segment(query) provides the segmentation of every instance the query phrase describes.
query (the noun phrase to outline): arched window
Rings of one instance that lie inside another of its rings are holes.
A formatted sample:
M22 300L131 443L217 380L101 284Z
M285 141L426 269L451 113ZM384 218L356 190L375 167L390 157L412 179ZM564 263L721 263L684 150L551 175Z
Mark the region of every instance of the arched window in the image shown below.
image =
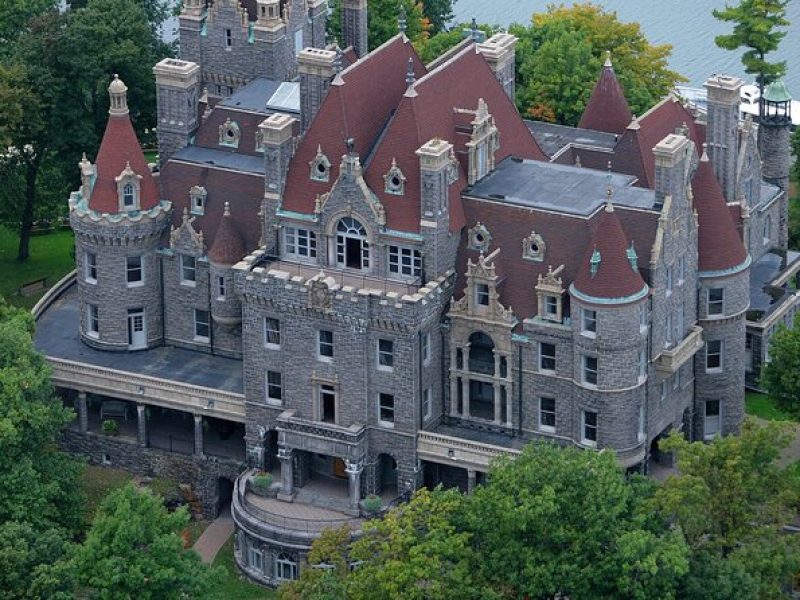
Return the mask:
M126 183L123 188L123 206L126 208L130 208L134 207L135 203L135 191L134 187L132 183Z
M367 239L367 233L363 225L358 221L350 217L344 217L337 223L336 232L336 266L364 270L369 269L369 243Z
M278 581L293 580L297 579L297 563L288 554L282 553L277 556L275 564L275 579Z
M494 344L492 339L486 334L482 332L475 332L469 336L469 370L472 372L493 375L495 371L494 360Z

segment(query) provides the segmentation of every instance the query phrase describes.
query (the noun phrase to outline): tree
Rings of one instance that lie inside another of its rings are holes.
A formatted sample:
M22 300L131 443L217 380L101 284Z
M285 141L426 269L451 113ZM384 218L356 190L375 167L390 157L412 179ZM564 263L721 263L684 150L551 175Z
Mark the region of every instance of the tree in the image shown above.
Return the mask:
M456 0L423 0L423 13L430 23L431 27L431 32L435 34L446 31L447 25L453 18L453 6Z
M34 349L32 341L33 321L29 313L7 306L0 298L0 522L17 521L28 523L36 529L61 528L71 533L77 532L82 524L82 496L79 486L80 465L76 460L57 449L56 441L61 429L75 417L72 411L65 408L53 392L49 368L43 356Z
M73 598L74 579L69 561L70 546L61 530L56 529L36 530L28 524L14 521L10 521L0 525L0 588L7 600L44 598L52 600L68 600Z
M785 18L786 8L789 0L741 0L739 6L727 6L721 10L712 10L714 17L722 21L734 23L733 33L716 36L715 43L721 48L728 50L736 50L743 47L748 49L741 55L746 74L755 75L762 97L766 85L783 76L786 69L786 61L770 62L766 60L766 56L777 49L787 31L777 29L789 26L789 21ZM759 108L759 114L763 117L763 101Z
M298 580L284 584L278 590L280 598L284 600L347 600L346 581L350 571L348 554L351 531L347 526L335 529L326 529L314 542L307 558L307 564L313 567L303 569ZM324 569L318 566L324 564Z
M668 68L667 61L671 52L671 45L651 45L642 32L638 23L621 23L614 12L607 12L599 6L589 3L581 3L568 7L561 5L549 5L546 12L533 14L531 26L513 25L508 30L519 38L517 50L517 106L524 115L533 107L537 113L551 113L560 124L576 125L599 75L607 50L611 51L615 70L634 114L642 114L668 93L678 81L685 80L682 76ZM563 99L551 92L561 85L566 85L569 92ZM570 46L580 39L581 48L575 49ZM578 57L584 57L585 63L577 64ZM560 57L559 51L567 52L570 56ZM564 67L574 69L570 72L563 72Z
M406 36L414 43L428 38L431 25L423 11L423 4L414 0L373 0L369 2L368 21L368 47L372 50L378 47L399 33L400 5L404 5L406 16ZM328 35L343 45L342 26L342 8L339 0L331 0L329 4L331 11L328 23Z
M674 596L675 586L688 569L687 549L679 531L668 529L666 521L654 518L645 508L645 500L651 496L653 484L640 477L629 481L617 464L613 452L594 453L547 443L533 443L526 447L518 458L501 460L490 472L488 484L477 488L466 510L467 530L474 532L474 546L480 549L479 568L483 579L507 598L552 598L558 594L573 598L669 598Z
M770 361L763 366L761 375L760 382L771 398L783 410L796 416L800 416L800 316L796 315L792 329L780 325L771 338L769 351Z
M28 24L33 17L40 15L56 7L58 3L57 0L4 0L0 5L0 59L11 50L15 41L26 32Z
M443 30L428 38L420 40L413 44L423 63L427 64L443 54L448 50L461 42L469 32L473 25L466 23L461 23L446 31ZM488 38L496 32L496 28L485 24L481 24L476 27Z
M140 490L131 483L110 493L103 501L84 543L75 551L75 568L79 583L90 588L97 598L112 600L140 598L146 600L153 599L164 600L200 597L218 577L217 571L208 569L193 550L184 550L182 538L177 533L187 525L189 518L185 508L169 514L160 497L153 495L148 489Z
M691 569L684 581L681 598L755 599L783 598L785 585L800 568L800 537L783 534L782 528L796 513L800 496L797 481L788 468L778 466L779 452L791 442L791 426L775 423L761 427L751 420L744 422L740 436L717 437L712 443L688 442L676 432L660 445L660 450L676 452L678 475L669 476L656 492L653 502L655 512L679 527L691 550Z

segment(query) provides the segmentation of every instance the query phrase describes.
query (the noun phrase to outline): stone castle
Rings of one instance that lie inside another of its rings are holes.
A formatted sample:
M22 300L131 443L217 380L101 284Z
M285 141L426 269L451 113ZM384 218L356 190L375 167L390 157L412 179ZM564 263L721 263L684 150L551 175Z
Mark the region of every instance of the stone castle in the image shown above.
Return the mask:
M80 161L82 186L68 200L76 240L76 272L59 284L37 308L37 343L53 367L53 380L80 418L64 435L64 447L101 462L190 482L211 517L230 499L237 532L236 561L251 577L270 586L297 577L311 543L324 527L347 525L358 535L370 494L380 499L379 513L424 485L444 484L468 491L485 477L490 460L536 439L615 453L620 466L643 471L662 457L656 442L676 429L693 440L736 432L744 416L744 385L755 385L775 324L790 321L798 305L794 285L800 257L787 249L790 105L776 84L769 92L764 123L739 120L739 79L721 75L709 77L706 115L670 95L638 118L632 114L608 59L578 128L524 121L513 106L515 37L503 32L483 41L471 36L430 64L424 65L402 32L380 47L367 51L367 0L342 0L343 46L325 42L326 0L186 0L180 18L181 57L156 64L159 165L147 165L129 118L125 84L117 77L111 82L108 126L96 158ZM255 469L273 473L272 486L253 485ZM102 435L102 423L113 418L122 425L117 436Z

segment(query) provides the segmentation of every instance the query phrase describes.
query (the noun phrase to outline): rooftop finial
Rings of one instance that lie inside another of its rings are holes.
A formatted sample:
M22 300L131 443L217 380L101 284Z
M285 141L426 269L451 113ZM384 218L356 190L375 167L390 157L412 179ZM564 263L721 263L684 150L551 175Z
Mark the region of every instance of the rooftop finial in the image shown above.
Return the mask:
M118 74L114 74L113 79L108 88L110 103L109 113L113 115L124 115L128 114L127 95L128 88L120 78Z
M606 203L605 208L606 212L613 212L613 204L612 200L613 196L612 183L612 166L611 161L608 161L607 166L608 170L607 175Z
M611 52L610 50L606 50L606 58L604 64L604 68L609 68L613 67L611 59Z
M415 82L416 78L414 68L414 63L413 58L409 57L407 64L406 82L408 86L412 86Z
M405 34L407 27L407 18L405 6L401 1L400 5L398 19L398 28L401 34Z
M224 207L223 216L228 217L230 216L230 204L227 200L224 204Z
M477 22L475 17L473 16L470 27L471 35L472 39L475 41L479 41L479 32Z
M709 162L709 158L707 152L707 144L704 142L702 145L703 152L700 158L700 162Z
M334 73L338 74L342 71L342 67L343 55L341 48L338 43L339 42L334 41L335 49L334 66Z

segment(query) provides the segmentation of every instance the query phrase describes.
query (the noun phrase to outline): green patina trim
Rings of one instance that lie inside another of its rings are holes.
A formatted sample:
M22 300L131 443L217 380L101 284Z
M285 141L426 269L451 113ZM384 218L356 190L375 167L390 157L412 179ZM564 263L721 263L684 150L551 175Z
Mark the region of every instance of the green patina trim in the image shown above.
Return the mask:
M292 211L288 211L280 208L276 212L276 216L282 217L312 222L317 222L317 219L316 215L309 215L309 214Z
M767 86L764 93L764 100L771 102L789 102L793 99L783 80L771 83Z
M744 262L736 266L726 269L715 271L698 271L698 277L703 278L709 278L722 277L736 274L750 267L752 263L752 257L748 254Z
M632 295L622 297L608 298L601 298L588 295L582 293L575 288L574 284L571 284L569 290L571 296L588 303L602 305L625 304L639 300L645 297L649 292L649 287L646 283L643 288L638 292Z

